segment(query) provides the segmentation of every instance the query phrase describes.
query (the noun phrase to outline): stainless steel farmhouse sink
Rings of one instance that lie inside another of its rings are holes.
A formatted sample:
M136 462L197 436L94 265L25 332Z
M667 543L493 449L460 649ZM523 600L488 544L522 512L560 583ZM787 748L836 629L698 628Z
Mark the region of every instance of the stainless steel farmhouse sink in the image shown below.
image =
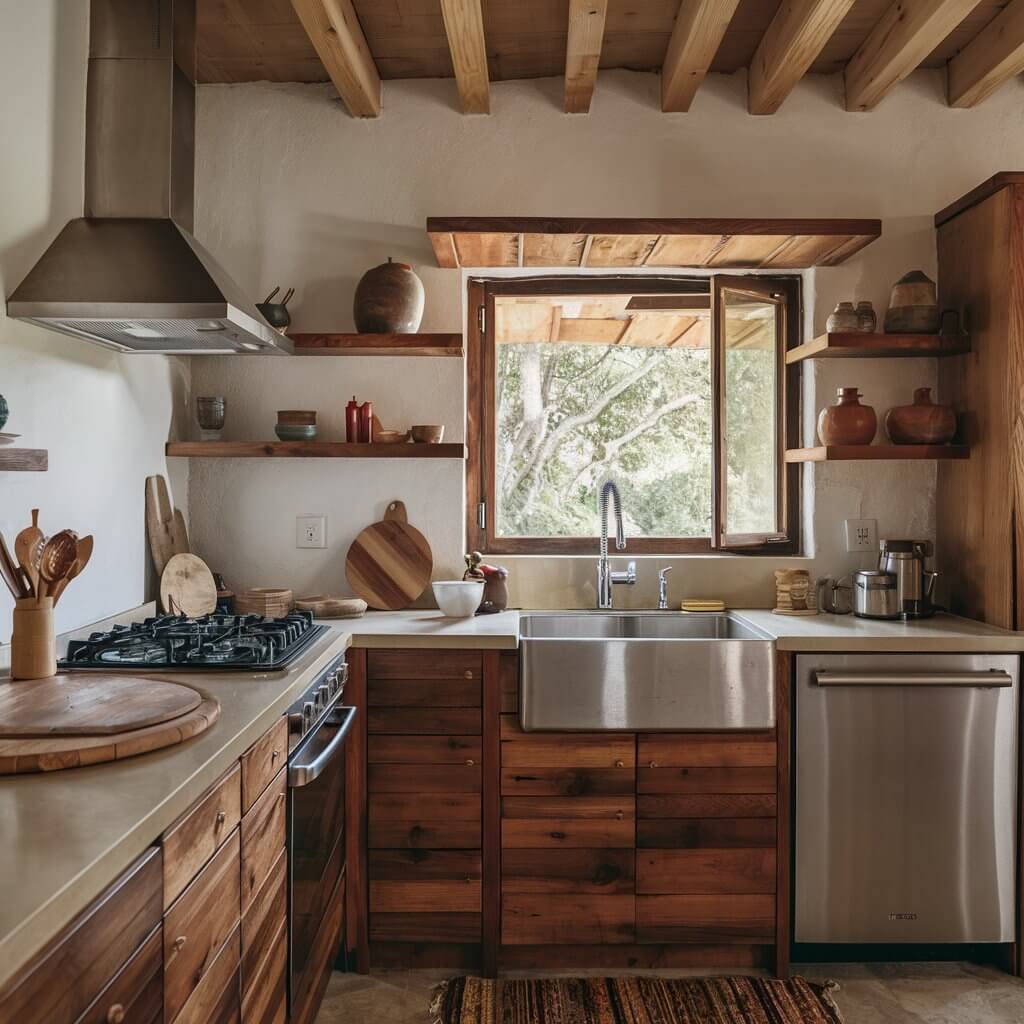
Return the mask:
M775 723L775 680L773 642L767 636L729 614L618 613L601 611L572 613L526 613L521 616L521 663L520 718L524 730L747 730L771 728Z

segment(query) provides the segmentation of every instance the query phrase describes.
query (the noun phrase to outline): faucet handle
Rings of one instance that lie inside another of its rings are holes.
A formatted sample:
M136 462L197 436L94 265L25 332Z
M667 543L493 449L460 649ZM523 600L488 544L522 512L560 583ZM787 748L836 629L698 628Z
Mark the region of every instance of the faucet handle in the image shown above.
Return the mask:
M668 573L672 571L673 567L669 566L670 567L665 567L658 570L659 582L665 582L666 577Z

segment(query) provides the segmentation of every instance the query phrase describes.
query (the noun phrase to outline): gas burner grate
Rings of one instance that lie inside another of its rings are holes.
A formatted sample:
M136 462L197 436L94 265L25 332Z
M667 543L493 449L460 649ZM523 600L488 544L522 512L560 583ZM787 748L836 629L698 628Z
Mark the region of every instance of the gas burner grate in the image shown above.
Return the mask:
M141 622L115 625L110 631L93 633L86 639L69 642L67 654L60 664L63 669L162 668L205 670L269 670L283 668L326 632L329 627L314 624L312 613L296 610L283 618L264 618L256 614L236 615L216 613L196 619L170 614L149 618Z

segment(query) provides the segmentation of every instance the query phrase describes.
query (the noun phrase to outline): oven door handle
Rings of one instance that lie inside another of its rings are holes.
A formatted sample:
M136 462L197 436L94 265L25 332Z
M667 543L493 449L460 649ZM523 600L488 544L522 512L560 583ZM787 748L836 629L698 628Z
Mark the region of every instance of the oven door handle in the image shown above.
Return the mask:
M354 720L356 711L355 707L337 706L328 714L319 728L325 725L338 726L337 731L324 748L310 761L299 760L289 761L287 779L289 788L299 788L309 784L319 777L342 747Z
M815 672L815 681L818 686L892 686L897 687L914 686L986 688L1012 687L1014 678L1007 672L999 670L951 672L936 671L932 672L853 672L819 671Z

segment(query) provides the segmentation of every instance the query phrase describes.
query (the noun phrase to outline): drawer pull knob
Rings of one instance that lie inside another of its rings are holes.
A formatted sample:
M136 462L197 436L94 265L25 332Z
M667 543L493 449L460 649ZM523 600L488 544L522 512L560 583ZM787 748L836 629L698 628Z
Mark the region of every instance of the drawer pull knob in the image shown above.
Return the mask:
M620 821L624 819L624 813L622 810L618 810L615 815L616 819Z
M271 758L272 762L277 760L280 756L280 751L276 749L272 750Z
M475 766L475 762L474 759L467 759L465 763L466 765L470 767Z
M614 763L614 768L624 768L624 761L618 758Z
M466 670L464 673L464 678L468 680L473 679L473 670Z
M115 1003L109 1007L106 1016L106 1020L107 1024L122 1024L125 1018L125 1011L123 1005L119 1003Z
M651 768L655 768L659 767L657 762L652 760L649 764L650 769Z
M226 815L224 811L218 811L215 820L215 828L218 829L223 826L226 820Z
M180 952L186 944L187 940L187 936L178 936L173 943L173 948L176 952Z

